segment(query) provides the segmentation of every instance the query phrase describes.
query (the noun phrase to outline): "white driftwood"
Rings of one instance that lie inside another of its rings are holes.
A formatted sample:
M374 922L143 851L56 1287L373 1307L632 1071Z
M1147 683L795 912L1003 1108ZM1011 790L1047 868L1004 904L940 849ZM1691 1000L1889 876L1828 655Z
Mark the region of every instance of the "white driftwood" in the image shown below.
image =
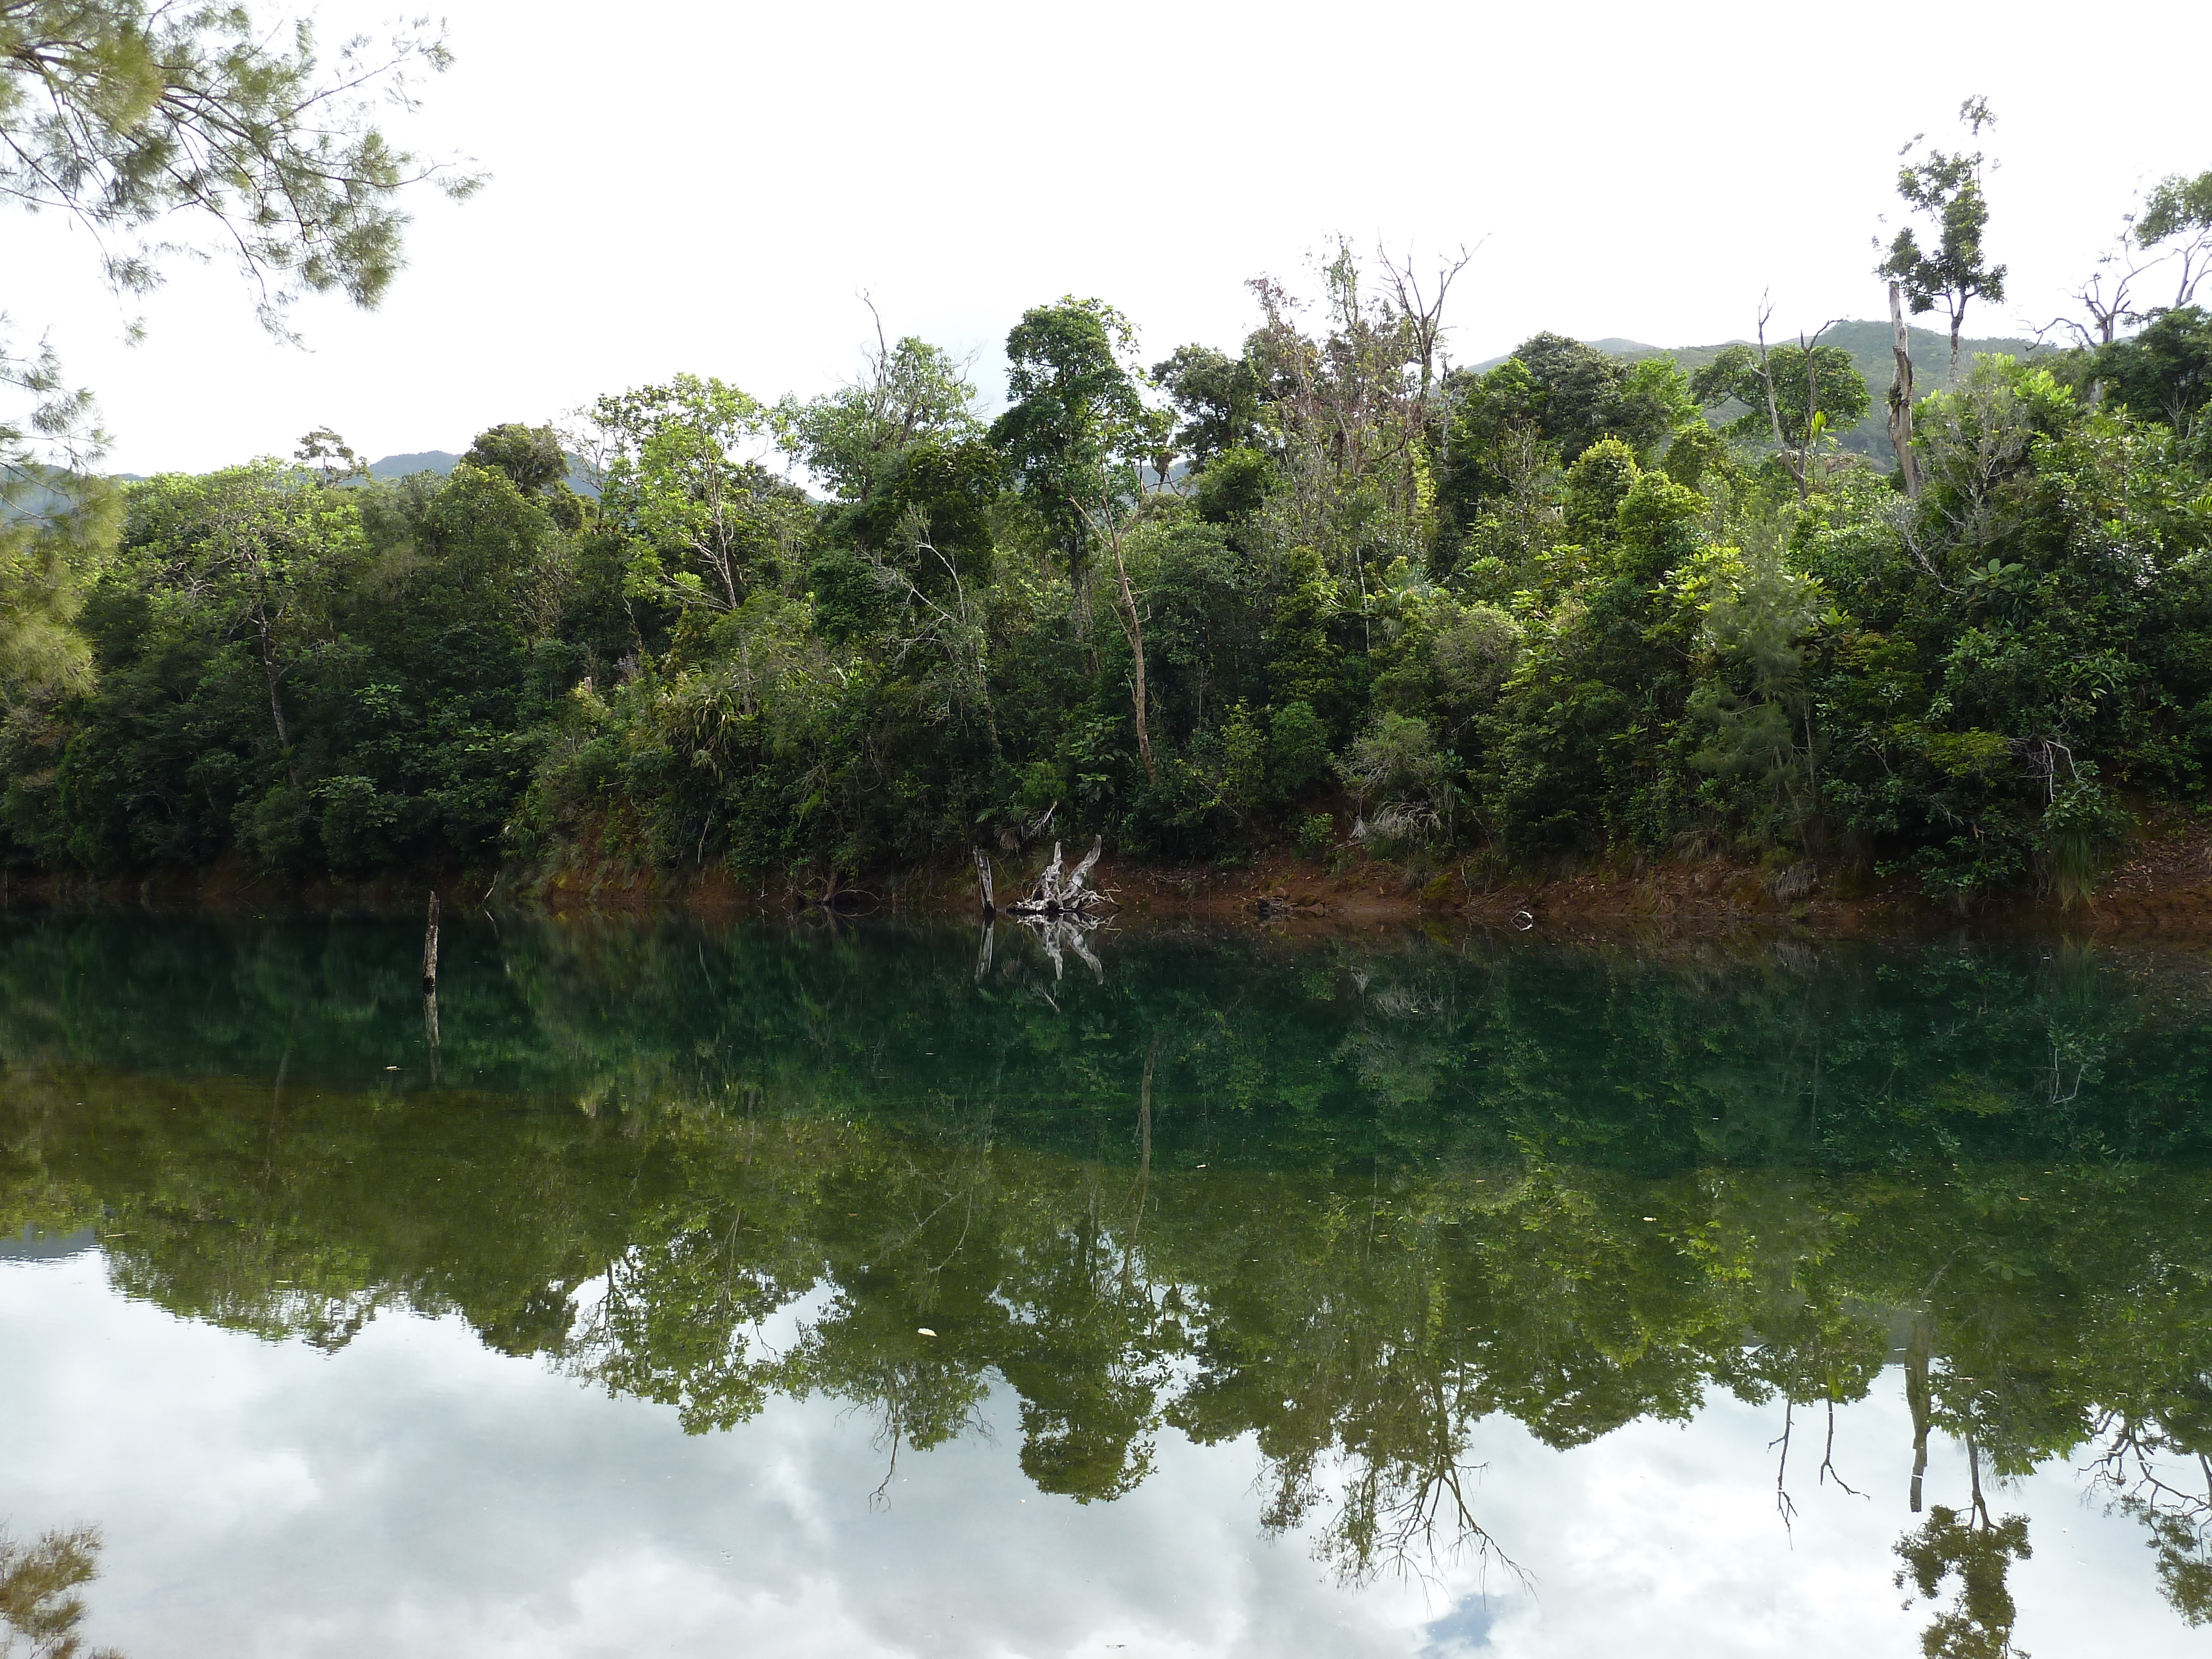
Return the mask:
M1100 856L1103 847L1103 837L1095 836L1093 847L1073 871L1062 892L1062 902L1076 900L1083 891L1085 879Z
M1068 947L1091 969L1097 982L1103 985L1103 963L1085 945L1081 927L1073 922L1060 921L1056 926L1064 934Z
M1004 907L1008 914L1026 917L1081 916L1096 906L1113 902L1107 896L1085 884L1103 850L1103 839L1095 837L1093 847L1072 872L1063 878L1064 848L1055 842L1053 858L1028 896Z

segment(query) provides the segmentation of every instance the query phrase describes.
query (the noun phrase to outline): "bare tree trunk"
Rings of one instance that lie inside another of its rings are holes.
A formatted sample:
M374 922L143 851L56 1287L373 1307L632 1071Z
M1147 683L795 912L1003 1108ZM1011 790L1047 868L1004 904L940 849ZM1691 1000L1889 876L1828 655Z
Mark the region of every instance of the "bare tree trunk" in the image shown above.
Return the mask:
M1771 307L1763 303L1757 319L1757 331L1760 375L1771 432L1778 456L1786 467L1790 467L1790 447L1786 442L1778 409L1778 403L1764 335L1764 327L1771 314ZM1802 501L1805 492L1803 460L1801 454L1798 464L1791 469L1800 485Z
M1805 427L1800 447L1798 468L1801 503L1809 499L1809 480L1812 464L1811 447L1814 439L1814 424L1818 410L1815 361L1809 349L1804 349L1808 394ZM1804 346L1801 333L1801 349Z
M1915 1310L1908 1337L1905 1365L1907 1400L1914 1431L1914 1461L1909 1491L1910 1510L1917 1515L1922 1511L1923 1483L1932 1413L1929 1370L1933 1335L1930 1321L1925 1309Z
M1115 570L1121 619L1132 648L1133 665L1132 690L1137 738L1140 755L1149 781L1156 781L1157 772L1148 728L1146 661L1140 622L1118 534L1110 540Z
M422 988L427 993L434 993L438 975L439 950L440 907L436 895L434 891L429 897L422 957Z
M285 763L289 781L296 787L299 782L296 763L289 737L289 730L281 700L280 685L282 678L276 663L270 627L265 618L256 618L256 634L266 684L274 730Z
M1903 312L1900 285L1893 282L1888 286L1895 369L1893 386L1889 394L1888 429L1908 496L1917 499L1921 486L1917 460L1912 447L1913 370L1910 354L1909 336Z

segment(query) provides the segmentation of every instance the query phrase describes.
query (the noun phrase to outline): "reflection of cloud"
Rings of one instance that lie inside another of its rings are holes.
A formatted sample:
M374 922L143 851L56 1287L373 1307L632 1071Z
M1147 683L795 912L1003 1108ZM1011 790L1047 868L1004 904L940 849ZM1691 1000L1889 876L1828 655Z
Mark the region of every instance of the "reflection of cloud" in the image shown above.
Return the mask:
M98 1240L94 1230L87 1227L67 1234L52 1233L27 1222L17 1236L0 1237L0 1260L59 1260L76 1255L95 1248Z
M1471 1559L1432 1586L1391 1579L1341 1592L1305 1535L1261 1538L1251 1439L1206 1448L1163 1431L1153 1477L1121 1500L1082 1505L1038 1492L1018 1472L1018 1401L1001 1386L984 1407L1000 1432L902 1457L892 1504L872 1512L866 1497L884 1475L868 1418L833 1400L778 1401L733 1432L685 1437L670 1408L606 1396L543 1364L489 1353L459 1321L382 1316L336 1355L194 1324L112 1294L96 1258L0 1268L0 1419L15 1431L0 1477L0 1510L18 1532L96 1522L107 1537L88 1634L135 1656L575 1656L619 1654L817 1656L1143 1654L1255 1659L1304 1655L1559 1659L1607 1651L1712 1659L1789 1652L1796 1659L1914 1650L1917 1627L1890 1586L1911 1434L1893 1370L1873 1401L1839 1413L1836 1457L1872 1502L1791 1480L1801 1507L1793 1547L1772 1514L1774 1413L1717 1401L1686 1425L1644 1422L1565 1454L1496 1417L1480 1429L1480 1518L1532 1572L1534 1592L1482 1582ZM2063 1468L2034 1476L2005 1500L2033 1516L2036 1557L2018 1568L2021 1644L2037 1652L2184 1653L2196 1641L2161 1604L2136 1528L2088 1512ZM1963 1460L1936 1460L1930 1496L1964 1487Z
M1449 1659L1454 1656L1487 1648L1494 1617L1488 1598L1479 1594L1462 1600L1448 1614L1426 1626L1427 1643L1421 1650L1422 1659Z

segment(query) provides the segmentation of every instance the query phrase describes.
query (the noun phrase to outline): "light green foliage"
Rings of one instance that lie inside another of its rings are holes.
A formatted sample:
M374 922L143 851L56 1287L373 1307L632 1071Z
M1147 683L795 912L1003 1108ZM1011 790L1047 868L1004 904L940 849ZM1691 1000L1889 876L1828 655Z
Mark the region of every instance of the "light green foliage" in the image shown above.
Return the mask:
M27 474L25 489L14 501L0 493L0 719L27 718L63 695L90 686L95 672L89 645L73 627L90 588L112 554L115 526L119 519L119 491L100 481L59 476L48 480ZM33 487L40 497L35 507L24 500Z
M1615 437L1601 440L1583 451L1566 473L1565 520L1567 535L1583 546L1601 546L1611 544L1619 533L1620 512L1642 473L1632 448L1625 440Z
M13 352L0 315L0 386L28 402L23 418L0 412L0 721L21 723L61 694L88 685L94 669L90 649L71 624L112 550L120 501L115 487L87 474L103 447L89 393L68 386L50 346L24 358Z
M1442 762L1428 723L1415 718L1385 712L1361 735L1338 764L1346 781L1360 799L1423 794L1438 780Z
M1710 477L1718 483L1730 479L1735 471L1727 441L1710 423L1702 420L1679 428L1666 449L1662 467L1671 480L1689 489L1699 489Z
M1456 793L1448 756L1438 748L1429 721L1386 710L1379 714L1337 761L1338 769L1364 811L1353 836L1388 851L1417 845L1449 834Z
M757 580L778 574L792 559L811 524L797 491L769 474L757 458L772 429L769 412L749 395L717 380L681 374L667 384L600 399L592 416L611 453L601 489L602 511L609 525L632 538L625 592L684 609L733 610L742 604Z
M776 423L783 446L818 480L843 501L867 503L915 446L927 442L950 447L980 435L974 409L976 393L962 365L940 348L908 336L875 354L866 377L804 404L787 397L775 409Z

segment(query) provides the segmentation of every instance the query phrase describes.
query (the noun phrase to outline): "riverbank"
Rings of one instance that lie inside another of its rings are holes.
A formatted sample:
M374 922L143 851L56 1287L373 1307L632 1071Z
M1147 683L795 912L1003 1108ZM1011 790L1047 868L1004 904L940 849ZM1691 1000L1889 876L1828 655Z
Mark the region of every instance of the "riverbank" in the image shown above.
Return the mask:
M1729 858L1592 861L1543 871L1496 871L1479 854L1451 860L1387 861L1340 854L1329 863L1273 852L1235 866L1166 866L1103 856L1095 883L1118 902L1120 921L1197 921L1326 933L1443 922L1571 933L1790 929L1829 938L1909 935L1960 926L2212 939L2212 823L2174 814L2147 822L2087 902L2067 907L2044 895L2016 894L1960 910L1929 901L1908 878L1874 880L1838 861L1807 860L1773 865ZM726 919L831 908L844 914L942 918L973 914L980 902L972 864L937 863L836 886L786 877L743 878L720 867L676 877L605 859L570 860L543 872L461 870L384 873L363 882L285 882L234 862L125 880L14 874L0 885L0 904L73 908L88 906L252 912L276 908L393 914L414 909L434 890L447 908L573 914L687 912ZM1001 896L1032 877L1050 854L1044 842L994 860Z

